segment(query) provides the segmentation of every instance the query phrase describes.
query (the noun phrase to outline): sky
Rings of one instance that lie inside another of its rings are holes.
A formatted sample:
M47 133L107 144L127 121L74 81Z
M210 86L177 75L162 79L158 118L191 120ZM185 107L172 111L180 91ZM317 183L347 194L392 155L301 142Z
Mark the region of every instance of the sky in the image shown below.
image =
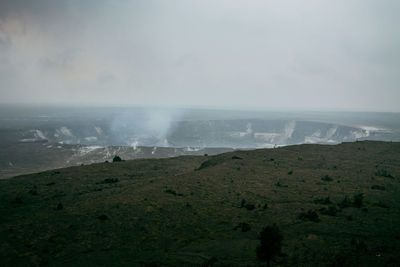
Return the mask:
M383 111L400 112L400 0L309 0L305 1L291 0L179 0L145 0L141 1L111 0L0 0L0 103L17 103L99 105L120 105L208 107L259 109L343 110L350 111Z

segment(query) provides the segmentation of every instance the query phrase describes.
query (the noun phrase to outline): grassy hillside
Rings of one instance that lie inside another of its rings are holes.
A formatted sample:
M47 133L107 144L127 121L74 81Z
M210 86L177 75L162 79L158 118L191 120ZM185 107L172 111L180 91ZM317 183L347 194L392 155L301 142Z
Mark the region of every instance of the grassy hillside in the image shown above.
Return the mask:
M262 264L255 258L259 232L266 226L276 224L283 233L282 254L274 258L272 266L391 266L399 266L400 230L400 143L366 141L332 146L324 145L303 145L248 151L238 151L212 156L188 156L164 159L148 159L65 168L0 181L0 266L25 266L29 265L86 266L256 266Z

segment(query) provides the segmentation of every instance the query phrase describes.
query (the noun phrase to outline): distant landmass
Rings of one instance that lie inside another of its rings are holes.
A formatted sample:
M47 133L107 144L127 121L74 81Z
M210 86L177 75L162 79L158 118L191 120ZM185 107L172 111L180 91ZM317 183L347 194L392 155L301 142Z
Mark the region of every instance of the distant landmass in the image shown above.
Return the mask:
M125 159L171 157L183 155L198 155L207 154L211 155L238 149L270 148L298 144L335 144L360 140L400 141L400 113L325 112L255 111L155 108L133 107L93 107L79 108L0 105L0 179L55 168L99 162L110 161L115 154L121 154Z

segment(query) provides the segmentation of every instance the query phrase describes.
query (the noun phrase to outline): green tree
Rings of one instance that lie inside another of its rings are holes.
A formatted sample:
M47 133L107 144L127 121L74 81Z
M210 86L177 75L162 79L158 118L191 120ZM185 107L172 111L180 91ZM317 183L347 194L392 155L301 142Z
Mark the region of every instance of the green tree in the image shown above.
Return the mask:
M274 224L273 226L268 226L263 229L260 233L259 237L260 241L260 245L258 246L256 251L257 253L257 258L261 261L265 261L267 262L267 266L270 266L270 262L272 258L281 253L281 249L283 237L281 232L278 227Z

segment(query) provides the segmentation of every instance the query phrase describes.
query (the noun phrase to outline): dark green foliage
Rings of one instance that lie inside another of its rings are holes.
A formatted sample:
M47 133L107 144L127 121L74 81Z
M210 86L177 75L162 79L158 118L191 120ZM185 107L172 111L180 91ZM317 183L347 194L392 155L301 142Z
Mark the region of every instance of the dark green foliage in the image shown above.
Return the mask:
M361 208L363 204L363 193L359 193L361 194L357 194L353 196L353 206L357 208Z
M322 177L321 180L329 182L334 180L333 179L327 175L326 175Z
M340 208L344 208L351 207L352 205L352 203L350 199L346 196L345 197L338 205Z
M250 211L255 209L255 205L253 204L247 203L247 205L246 203L244 207L248 210Z
M363 251L367 251L367 246L364 241L354 238L353 237L350 243L353 249L358 252L358 253Z
M62 203L58 203L57 208L56 206L56 210L62 210L63 208L63 207Z
M214 264L219 260L214 256L212 257L211 258L206 260L205 262L201 264L201 267L208 267L216 265Z
M260 245L256 248L257 258L261 261L266 261L268 266L270 265L270 261L276 256L280 254L282 244L283 236L279 228L274 224L275 225L265 227L260 233L259 237L260 241Z
M350 200L347 196L343 199L341 203L338 204L340 208L344 208L351 207L361 208L363 204L363 197L364 199L363 193L360 193L353 196L353 201L350 201Z
M291 171L288 172L288 175L292 175L293 173L292 169Z
M323 207L324 208L319 209L319 211L322 215L335 216L336 216L336 215L338 211L337 207L332 205L327 208Z
M248 223L242 222L243 223L239 223L236 227L235 225L234 230L236 230L240 229L242 233L243 232L247 232L251 230L251 226Z
M327 205L333 203L330 201L330 197L325 197L327 198L322 198L314 200L315 205L316 204L320 204Z
M288 185L282 185L279 180L275 185L275 186L280 187L288 187Z
M383 186L377 185L373 185L372 184L371 189L378 190L380 190L384 191L385 189L385 187Z
M106 184L115 183L119 182L119 179L117 178L108 178L104 179L102 183Z
M108 220L108 216L103 214L99 216L98 219L104 221L104 220Z
M121 157L120 157L117 155L115 155L113 159L113 162L121 162L122 161Z
M242 158L238 156L234 155L233 157L232 155L232 159L242 160L244 158Z
M38 195L37 189L35 188L31 189L29 192L30 194L35 196Z
M195 169L198 171L205 168L210 167L217 165L217 162L210 160L206 160L208 161L204 161L199 167L200 168Z
M22 198L19 196L18 196L14 199L13 203L14 201L14 204L22 204L23 202Z
M378 169L375 173L376 176L378 176L390 178L395 178L385 169Z
M309 210L308 212L303 212L299 214L298 218L302 220L308 220L314 222L319 222L320 220L317 212L313 210Z
M183 196L183 194L179 193L178 193L174 190L170 189L166 189L164 192L171 194L175 196Z
M389 208L389 206L385 203L381 201L380 201L376 204L378 207L385 208Z

